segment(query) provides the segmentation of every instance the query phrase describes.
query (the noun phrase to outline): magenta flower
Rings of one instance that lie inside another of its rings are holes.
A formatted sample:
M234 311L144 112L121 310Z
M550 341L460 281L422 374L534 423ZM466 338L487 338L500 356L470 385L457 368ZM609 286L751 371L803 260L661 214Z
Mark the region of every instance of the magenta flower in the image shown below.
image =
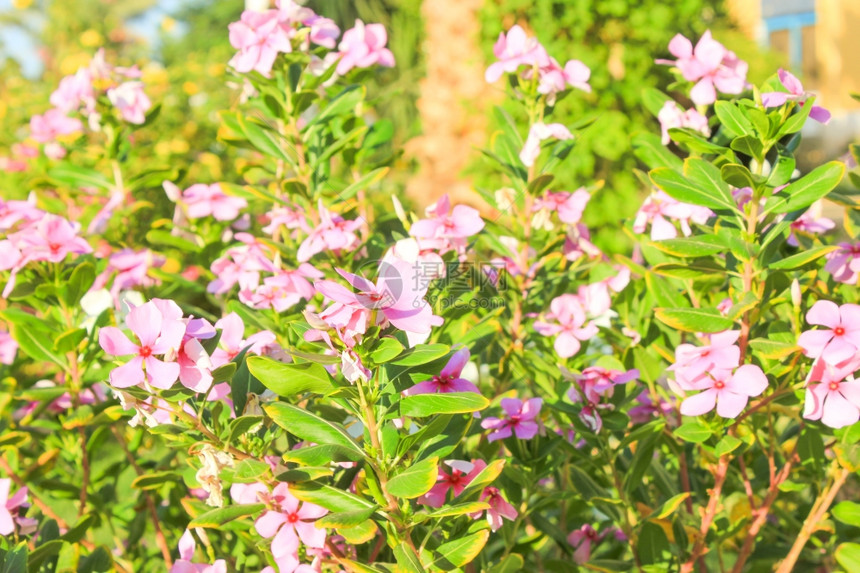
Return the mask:
M763 107L767 108L778 107L784 104L788 101L797 101L802 107L808 98L812 94L804 91L803 87L799 79L789 72L780 67L778 74L781 83L789 92L767 92L761 94ZM809 117L823 124L827 124L831 116L830 112L826 109L814 104L810 111Z
M540 152L540 146L542 141L551 137L556 139L563 140L573 139L573 134L562 124L558 123L546 124L539 122L532 125L523 148L520 153L519 157L525 166L529 167L533 166Z
M827 364L823 359L816 360L810 375L810 384L806 387L804 412L803 417L812 420L820 420L829 427L838 428L854 424L860 420L860 380L856 380L853 375L860 365L856 357L838 365Z
M503 498L499 489L494 487L486 487L481 495L480 500L489 504L490 506L486 511L487 520L493 532L497 531L503 525L503 518L513 521L517 518L518 514L517 510L508 502Z
M507 415L503 418L490 417L482 421L481 427L492 430L488 437L489 442L510 437L515 434L517 438L527 440L533 438L540 428L536 419L540 412L542 405L542 398L532 398L525 401L514 398L503 398L500 404Z
M515 73L520 66L525 65L529 67L538 66L546 66L550 64L547 54L536 38L530 38L519 25L515 25L508 31L507 35L501 32L493 48L494 55L499 61L490 65L485 72L485 78L488 83L494 83L505 73Z
M731 369L719 369L711 371L708 375L702 376L689 385L693 389L703 391L695 395L687 397L681 404L680 410L683 415L692 416L698 416L713 410L716 404L717 413L724 418L736 418L746 406L750 397L759 396L768 386L767 378L759 366L747 364L741 366L732 374Z
M338 47L340 56L336 71L337 75L344 75L355 67L366 68L377 64L384 67L394 67L395 61L393 54L385 46L387 42L387 34L383 25L378 23L365 25L362 21L357 19L353 28L346 30Z
M825 233L835 228L835 222L830 219L823 217L818 217L810 210L805 212L797 219L791 223L790 230L790 234L787 240L788 244L796 247L799 245L796 234L807 235L816 235Z
M448 491L452 491L455 499L487 465L484 461L479 459L473 462L468 462L460 460L451 460L445 461L438 474L436 484L425 494L418 498L418 502L433 507L441 507L445 504ZM450 473L445 472L444 466L450 467Z
M808 323L828 327L823 329L806 331L801 334L798 340L798 345L802 347L806 356L813 358L822 358L831 365L837 365L850 359L860 350L860 305L852 304L837 305L833 302L823 300L815 303L807 313L806 318Z
M203 184L195 184L191 186L182 193L182 202L186 205L188 218L194 219L211 216L220 221L231 221L237 218L241 210L247 207L247 202L244 198L227 196L222 190L218 183L209 185Z
M0 535L9 535L14 532L16 520L22 526L29 527L35 524L35 520L18 517L19 508L25 505L28 493L28 489L25 487L20 488L13 496L9 497L11 484L11 480L7 478L0 478Z
M852 244L852 243L843 242L838 244L838 249L828 254L824 269L831 273L834 280L847 284L857 284L860 271L860 242Z
M677 347L675 353L675 363L668 369L675 371L679 384L683 385L688 382L692 382L706 372L715 369L731 369L739 365L740 357L740 350L736 343L740 335L740 331L725 331L710 335L709 344L702 346L696 346L692 344L682 344Z
M227 573L227 568L226 561L222 559L218 559L212 564L198 564L192 562L196 546L194 539L190 531L186 530L180 539L178 544L180 559L175 561L169 573Z
M242 73L246 73L254 70L267 77L270 73L278 53L288 53L292 51L292 46L287 32L282 25L281 16L278 10L269 10L261 12L247 10L242 13L239 22L234 22L229 25L229 40L231 45L238 50L229 63L233 68Z
M678 58L676 61L666 60L656 60L661 64L675 65L685 79L696 83L691 91L690 97L696 105L705 105L713 103L716 99L716 90L728 94L740 94L746 86L747 63L738 59L736 55L712 37L709 29L703 35L694 48L690 40L680 34L676 35L669 44L669 52Z
M568 390L567 396L575 404L584 400L591 403L598 403L603 395L610 396L615 385L625 384L638 378L639 372L636 368L625 372L612 369L608 369L598 366L585 368L580 375L570 375L577 383Z
M103 327L99 332L99 341L102 348L108 355L119 356L135 355L130 361L110 372L110 384L118 389L139 385L146 382L157 388L164 389L170 388L179 376L180 366L175 362L165 362L156 358L156 355L164 355L178 350L185 332L185 325L179 320L164 317L154 299L130 310L125 323L140 341L134 344L118 327ZM171 301L163 301L169 306L175 306L181 317L181 310Z
M590 558L592 545L597 543L603 537L589 524L584 524L582 527L570 533L567 539L570 544L574 547L574 554L573 558L576 564L585 564Z
M590 322L586 325L586 314L581 300L577 295L569 294L564 294L552 300L550 307L550 312L546 314L547 321L537 321L534 325L535 331L544 336L556 336L554 343L554 349L561 358L568 358L579 352L581 345L581 341L587 341L596 335L598 331L597 326Z
M114 88L108 89L107 94L109 100L113 106L117 108L122 119L130 123L140 125L144 123L146 118L145 114L152 106L151 102L144 91L144 83L137 81L125 82Z
M455 352L441 372L430 380L421 382L402 392L404 396L433 393L466 392L480 393L479 389L471 382L460 377L462 370L469 361L470 353L466 347Z
M671 220L679 222L684 236L691 236L690 222L704 224L714 214L711 210L705 207L679 202L661 190L655 190L643 203L637 214L633 224L633 232L643 234L650 223L651 229L650 238L655 241L674 238L678 236L678 232Z
M455 205L452 210L447 193L433 205L427 209L427 215L433 218L419 220L412 224L409 233L414 237L425 240L442 239L452 242L469 237L478 233L484 228L484 222L476 209L463 205Z
M80 120L73 118L67 116L65 111L56 108L46 111L44 115L33 115L30 121L30 129L32 138L36 141L42 143L47 143L55 141L59 137L82 131L83 125Z
M273 549L277 547L280 553L295 553L300 546L300 542L309 547L320 548L325 547L326 530L315 526L313 521L327 514L328 510L308 502L302 503L290 493L286 483L279 483L273 490L270 498L270 502L273 508L267 511L256 520L255 528L258 533L265 538L273 538L272 543Z
M662 139L663 145L667 145L670 141L670 136L668 130L672 128L689 128L698 131L707 137L710 136L710 130L707 118L701 114L694 108L685 111L673 101L666 101L658 114L658 119L661 125Z

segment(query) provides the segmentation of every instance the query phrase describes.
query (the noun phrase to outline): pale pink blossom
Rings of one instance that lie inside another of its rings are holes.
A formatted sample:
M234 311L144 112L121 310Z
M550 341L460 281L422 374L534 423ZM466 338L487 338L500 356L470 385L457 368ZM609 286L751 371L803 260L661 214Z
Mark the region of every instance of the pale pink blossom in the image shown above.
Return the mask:
M33 530L36 523L35 520L22 517L18 515L20 510L26 505L28 493L28 489L25 487L20 488L15 494L10 497L11 480L7 478L0 478L0 535L6 536L12 534L15 530L16 522L21 529Z
M179 349L176 355L176 361L180 367L179 380L182 385L191 390L200 393L205 393L210 389L213 379L211 372L213 368L211 358L200 341L213 338L216 334L215 328L205 319L184 319L186 327L185 333Z
M496 531L501 528L503 522L502 518L512 521L516 520L518 513L516 509L508 502L503 498L499 489L495 487L486 487L481 495L480 500L488 503L490 507L486 511L487 520L490 525L492 531Z
M275 486L269 499L269 503L275 508L267 511L256 520L255 528L258 533L265 538L272 538L273 549L277 546L279 554L293 553L299 548L301 543L309 547L321 548L325 546L326 532L325 528L317 528L314 524L315 520L327 514L328 510L308 502L302 503L290 493L288 485L282 482Z
M767 378L761 368L755 365L745 364L733 371L729 368L711 370L708 374L701 376L687 386L691 389L702 391L697 394L685 398L680 407L681 414L689 416L696 416L704 414L712 410L716 406L717 413L724 418L736 418L746 406L750 397L758 396L767 389L768 383Z
M564 294L553 299L550 305L550 312L545 315L546 321L536 321L534 325L536 331L543 336L555 336L554 347L557 354L563 358L568 358L579 352L581 345L581 341L586 341L597 335L598 329L592 322L586 323L586 313L581 300L577 295L569 294Z
M532 398L524 401L516 398L503 398L500 403L506 415L502 418L490 417L482 421L481 426L485 429L492 430L488 436L489 442L510 437L515 434L517 438L527 440L532 438L538 433L539 425L537 418L540 412L542 404L542 398Z
M675 351L675 363L668 369L675 372L678 383L683 387L689 382L693 381L708 371L716 369L724 369L731 370L739 365L740 357L740 349L736 344L741 332L729 330L709 335L707 344L700 346L687 343L680 344Z
M831 219L824 217L818 217L810 210L805 212L797 219L791 223L790 230L790 234L786 242L792 246L799 246L796 234L807 235L815 235L822 234L834 229L836 225Z
M114 88L108 89L107 94L109 100L113 106L117 108L120 113L121 118L127 122L139 125L144 123L146 118L146 113L153 105L144 90L144 83L137 81L130 81L121 84Z
M831 301L821 300L813 305L806 315L807 322L812 325L820 325L826 327L818 330L809 330L802 333L798 339L798 345L803 348L805 355L814 358L822 358L831 365L837 365L850 359L860 350L860 305L852 304L844 304L840 306Z
M613 369L608 369L598 366L593 366L584 369L580 375L572 374L571 376L576 383L568 390L567 395L570 400L575 403L583 401L594 403L600 402L602 396L611 397L615 385L625 384L636 379L639 375L637 368L624 372Z
M539 68L539 78L538 93L550 95L549 102L553 101L555 94L563 91L569 86L590 93L592 88L588 83L591 73L590 69L579 60L568 60L563 69L553 57L543 56L538 59L549 63ZM522 76L528 79L532 77L532 70L528 69Z
M228 63L240 73L247 73L254 70L268 77L278 54L292 52L292 47L288 33L282 24L280 11L276 10L269 10L261 12L247 10L242 13L240 21L231 23L228 27L230 44L238 51Z
M343 37L338 47L340 58L335 72L342 76L354 68L366 68L376 64L385 67L394 67L395 63L394 57L390 50L385 47L387 42L387 32L382 24L369 24L365 25L362 21L357 19L354 27L344 32Z
M658 119L661 125L662 139L663 145L667 145L670 141L669 129L674 128L689 128L697 131L701 133L706 137L710 136L710 129L708 123L708 119L694 108L691 108L685 111L674 101L666 101L658 114Z
M305 262L315 255L327 249L339 256L340 252L354 250L361 242L356 232L362 225L362 220L346 220L341 216L326 209L320 200L318 206L320 222L300 245L296 255L299 262Z
M189 530L185 530L178 543L180 559L175 561L169 573L227 573L227 565L225 560L219 559L211 564L201 564L192 562L196 546L193 536Z
M246 339L244 338L245 326L243 321L235 312L231 312L215 323L215 328L222 331L219 341L219 347L211 354L211 359L214 369L231 361L247 347L250 354L265 354L276 342L276 336L269 331L261 331L250 336Z
M853 285L857 284L860 271L860 242L855 243L842 242L838 244L838 249L828 254L824 269L830 273L835 281Z
M138 287L147 287L155 285L158 281L148 275L149 269L160 267L164 262L165 258L146 249L138 251L127 248L114 253L109 257L107 266L103 272L97 276L90 291L94 291L105 287L113 276L110 292L118 307L120 292Z
M111 385L117 388L125 388L146 383L160 389L170 389L179 376L180 366L175 362L167 362L157 359L155 355L163 355L175 352L179 349L185 330L185 324L180 320L165 317L154 299L131 309L126 319L126 325L138 337L139 343L132 342L118 327L103 327L99 332L99 341L102 348L107 354L114 356L134 356L130 361L112 370L109 377ZM166 307L174 308L181 315L181 311L173 301L164 301Z
M485 73L485 78L488 83L494 83L505 73L515 73L520 66L537 67L546 66L550 64L547 54L536 38L528 37L523 29L519 25L515 25L506 33L500 33L498 38L493 48L494 55L499 61L495 62L488 67ZM575 78L581 79L580 75Z
M91 72L87 67L82 67L75 74L66 76L62 78L57 89L50 95L50 104L66 113L79 110L83 106L87 113L94 112L96 103Z
M70 254L84 254L93 252L91 246L82 238L78 236L80 225L57 215L45 214L39 221L9 236L9 240L23 253L22 265L32 261L46 261L56 263L61 262Z
M428 240L444 240L456 247L465 247L465 239L478 233L484 228L484 222L476 209L465 205L457 205L452 208L447 194L444 194L439 200L428 208L426 212L429 218L416 221L410 228L410 235L419 239Z
M540 153L541 142L549 138L554 138L560 140L568 140L573 138L573 134L563 124L557 123L546 124L539 122L532 125L524 145L519 155L519 157L525 166L532 167Z
M264 278L262 285L253 290L247 289L240 291L239 296L241 301L255 308L272 308L278 312L282 312L296 305L302 300L310 300L315 294L315 290L309 279L321 279L324 275L308 263L301 263L296 270L279 269L274 276Z
M432 393L467 392L480 393L479 389L471 382L461 377L462 370L469 363L470 353L468 348L462 348L454 353L440 373L429 380L418 383L403 392L403 396Z
M247 202L244 198L228 196L224 193L219 184L215 183L210 185L204 184L193 184L182 193L181 202L185 204L188 217L194 219L211 216L220 221L231 221L237 218L241 210L247 207Z
M855 380L854 373L860 366L857 357L853 357L847 361L837 365L828 364L822 359L818 359L813 366L805 395L804 418L812 420L820 420L829 427L838 428L855 424L860 420L860 380Z
M31 117L30 124L30 129L33 140L42 143L46 143L53 142L59 137L82 131L83 125L80 120L73 118L67 116L63 110L54 108L47 111L42 115L35 115Z
M13 338L9 332L5 331L0 331L0 364L11 365L14 361L18 348L18 342Z
M766 92L761 94L762 104L765 108L778 107L783 105L788 101L796 101L802 107L808 98L813 94L805 91L799 79L789 72L780 67L778 74L781 83L788 92ZM823 124L827 124L831 116L830 112L826 109L814 104L809 113L809 117Z
M705 224L713 214L711 210L705 207L679 202L661 190L655 190L645 201L637 213L633 226L633 231L637 233L644 233L649 224L651 228L650 237L655 241L674 238L678 236L678 232L675 226L671 221L677 221L680 225L683 235L688 237L693 233L689 223Z
M580 222L585 208L590 200L591 196L584 188L580 188L573 192L548 192L536 201L533 208L534 211L540 211L545 210L551 212L556 212L560 221L569 224L574 225Z

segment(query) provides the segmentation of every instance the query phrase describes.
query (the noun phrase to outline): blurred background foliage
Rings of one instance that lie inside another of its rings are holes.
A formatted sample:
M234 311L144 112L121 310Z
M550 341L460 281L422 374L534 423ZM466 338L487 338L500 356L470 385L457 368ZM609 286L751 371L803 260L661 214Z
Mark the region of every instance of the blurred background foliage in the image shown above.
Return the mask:
M238 18L245 3L240 0L16 0L0 16L5 53L22 54L8 43L26 34L37 50L22 59L38 59L39 66L24 66L9 57L0 63L0 155L8 155L12 143L26 139L29 116L46 110L48 97L61 77L84 65L99 47L105 46L110 59L124 65L141 64L152 101L164 105L156 127L145 132L139 145L150 146L141 160L188 168L184 183L219 180L237 153L217 140L218 110L233 106L239 91L223 88L230 79L225 65L233 53L227 38L227 25ZM612 252L627 246L623 236L616 232L619 218L632 216L646 191L632 172L637 163L629 143L636 132L659 128L641 103L643 89L670 85L668 67L654 65L654 58L667 56L667 43L678 32L697 39L709 27L718 39L750 63L750 81L757 82L771 74L782 63L777 55L766 53L734 27L722 0L485 0L476 15L480 31L479 38L449 38L463 47L463 61L474 61L480 70L492 59L492 46L499 33L518 23L536 36L561 63L579 58L592 69L592 94L577 92L559 102L554 121L570 124L589 116L595 118L561 173L559 188L574 189L597 180L605 182L586 214L600 245ZM458 89L442 80L424 81L426 56L439 48L425 42L427 27L438 23L423 19L421 2L414 0L308 0L309 7L332 18L345 30L358 18L385 24L398 67L375 74L368 88L375 114L390 119L395 127L394 149L426 131L429 136L438 125L423 126L419 99L433 95L432 90ZM476 151L456 164L472 185L492 190L505 185ZM422 170L422 153L414 152L399 159L391 176L397 189L404 189L409 178ZM23 175L0 173L0 184L7 193L25 194ZM434 182L431 174L430 191L417 198L426 204L448 190L450 179ZM492 115L480 106L465 113L486 115L478 124L487 142L494 128ZM504 85L482 87L491 103ZM162 196L145 197L162 204ZM145 23L154 29L142 34Z

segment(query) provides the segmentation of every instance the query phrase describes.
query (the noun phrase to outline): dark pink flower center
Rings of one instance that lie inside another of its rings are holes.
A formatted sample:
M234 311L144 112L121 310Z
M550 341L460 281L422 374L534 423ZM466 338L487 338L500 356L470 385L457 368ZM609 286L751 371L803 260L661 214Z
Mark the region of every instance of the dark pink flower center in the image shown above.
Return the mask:
M725 388L725 384L723 381L717 380L714 385L714 389L715 388L719 390Z
M830 382L828 385L828 389L831 391L837 391L839 388L839 383L837 382Z
M434 383L440 386L446 387L452 382L453 378L452 376L444 375L439 375L434 377Z
M445 477L445 482L450 486L456 486L462 483L464 475L458 470L453 470L451 475Z
M51 251L51 252L55 253L59 251L62 247L62 245L57 243L49 243L49 247Z
M299 516L295 513L288 513L287 516L287 521L292 524L294 524L299 521Z
M151 356L152 354L152 348L148 346L144 346L139 348L139 355L143 358L147 358Z
M839 326L840 327L836 327L833 331L836 336L841 336L845 334L845 330L843 327Z

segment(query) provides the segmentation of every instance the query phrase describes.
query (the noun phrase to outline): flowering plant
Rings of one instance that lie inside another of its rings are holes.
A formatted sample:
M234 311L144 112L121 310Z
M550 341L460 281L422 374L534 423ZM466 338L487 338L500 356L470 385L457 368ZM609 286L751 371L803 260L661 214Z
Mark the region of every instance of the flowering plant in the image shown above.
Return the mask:
M61 81L49 111L31 120L34 194L0 203L0 269L4 274L0 361L7 366L3 399L0 510L4 570L74 569L80 571L388 571L651 570L742 570L777 561L782 572L799 563L850 566L858 561L856 503L834 500L858 469L860 339L856 323L857 247L850 242L825 246L819 234L832 228L813 209L825 196L845 206L852 235L857 193L837 188L846 168L836 161L799 174L793 156L806 117L826 122L828 116L785 70L758 88L747 84L745 64L708 33L695 44L680 35L669 45L679 93L697 106L690 110L655 89L645 97L664 133L640 135L634 140L649 197L625 229L636 246L630 256L606 254L594 244L582 217L600 183L559 190L554 181L588 122L567 126L550 120L565 98L590 91L588 67L576 60L560 63L519 25L500 35L485 79L501 82L531 127L523 134L510 114L496 110L501 127L484 154L499 172L499 190L480 190L485 212L442 196L421 215L407 212L388 181L390 124L372 120L362 80L376 66L395 66L384 27L359 21L341 36L336 23L288 0L271 10L245 13L227 31L236 53L230 63L241 92L235 107L221 111L220 141L240 149L242 162L217 182L184 181L178 168L127 173L136 131L157 124L157 113L134 69L114 67L98 52L90 65ZM150 207L138 195L164 192L175 212L138 236L128 224ZM104 150L89 166L74 161L84 145ZM831 509L837 535L816 535ZM792 536L769 523L774 517L792 524Z

